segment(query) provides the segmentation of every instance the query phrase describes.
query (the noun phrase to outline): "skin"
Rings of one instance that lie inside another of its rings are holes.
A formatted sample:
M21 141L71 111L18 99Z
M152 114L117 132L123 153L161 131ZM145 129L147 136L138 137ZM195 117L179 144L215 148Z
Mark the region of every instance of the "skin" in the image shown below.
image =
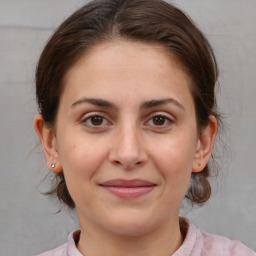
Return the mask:
M84 255L139 255L156 255L163 256L170 255L176 251L184 240L179 225L179 206L188 188L191 172L200 172L209 161L217 129L217 122L213 116L209 116L209 124L199 137L195 114L195 108L190 89L190 80L178 64L176 58L160 46L120 40L98 44L77 62L66 74L65 87L61 97L55 128L53 132L44 122L40 114L35 117L35 128L42 143L49 168L56 172L63 171L69 191L75 203L81 227L81 233L78 248ZM99 184L112 179L140 179L152 182L156 185L151 192L136 198L126 199L115 196L104 189ZM169 100L155 106L151 103L165 99ZM100 99L104 106L99 106L96 100ZM51 168L51 163L55 163L55 168Z

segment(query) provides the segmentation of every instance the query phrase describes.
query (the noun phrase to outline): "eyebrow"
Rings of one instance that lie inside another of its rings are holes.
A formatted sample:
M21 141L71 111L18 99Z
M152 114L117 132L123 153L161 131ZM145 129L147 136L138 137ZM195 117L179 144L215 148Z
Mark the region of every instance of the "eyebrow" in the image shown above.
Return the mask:
M92 98L83 98L81 99L80 99L72 104L72 107L74 107L81 104L86 103L87 103L97 106L102 107L115 108L114 104L108 101L102 99Z
M166 104L170 103L175 105L180 108L184 111L185 111L185 107L178 101L172 98L165 98L167 99L152 100L144 102L141 106L141 108L150 108Z
M141 104L140 108L145 109L146 109L162 105L170 103L175 105L184 111L185 111L185 107L178 101L172 98L167 98L165 99L153 100L147 101ZM116 106L112 103L106 100L95 98L82 98L72 104L72 107L74 107L81 104L87 103L91 104L95 106L101 107L116 108Z

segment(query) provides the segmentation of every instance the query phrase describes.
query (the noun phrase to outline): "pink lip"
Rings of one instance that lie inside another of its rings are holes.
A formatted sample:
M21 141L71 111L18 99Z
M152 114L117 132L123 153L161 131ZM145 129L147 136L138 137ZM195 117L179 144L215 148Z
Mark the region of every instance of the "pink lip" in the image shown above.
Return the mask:
M148 193L153 190L156 186L157 185L148 181L137 179L129 180L117 179L113 179L115 180L110 180L100 184L100 186L107 190L109 192L121 198L123 198L130 199L139 197Z

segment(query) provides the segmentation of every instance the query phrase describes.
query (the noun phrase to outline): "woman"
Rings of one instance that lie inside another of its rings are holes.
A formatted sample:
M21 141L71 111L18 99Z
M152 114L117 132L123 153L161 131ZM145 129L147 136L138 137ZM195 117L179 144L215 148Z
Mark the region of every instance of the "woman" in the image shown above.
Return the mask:
M158 0L102 0L89 3L76 12L61 25L48 42L40 58L36 75L36 91L40 114L36 115L34 125L44 150L48 168L56 174L58 182L49 194L57 196L60 201L77 211L81 229L70 234L67 243L41 255L105 255L162 255L255 255L254 252L239 242L197 230L190 221L179 216L180 201L185 197L195 204L203 205L210 197L211 189L207 179L210 175L209 163L220 118L216 110L214 88L218 75L216 61L210 45L204 36L187 16L174 6Z

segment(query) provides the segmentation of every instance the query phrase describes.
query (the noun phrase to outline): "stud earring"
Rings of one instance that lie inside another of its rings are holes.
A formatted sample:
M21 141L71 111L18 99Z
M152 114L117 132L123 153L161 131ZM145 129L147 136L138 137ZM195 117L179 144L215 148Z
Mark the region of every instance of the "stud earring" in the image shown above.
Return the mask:
M55 168L55 164L51 164L51 167L54 168Z

